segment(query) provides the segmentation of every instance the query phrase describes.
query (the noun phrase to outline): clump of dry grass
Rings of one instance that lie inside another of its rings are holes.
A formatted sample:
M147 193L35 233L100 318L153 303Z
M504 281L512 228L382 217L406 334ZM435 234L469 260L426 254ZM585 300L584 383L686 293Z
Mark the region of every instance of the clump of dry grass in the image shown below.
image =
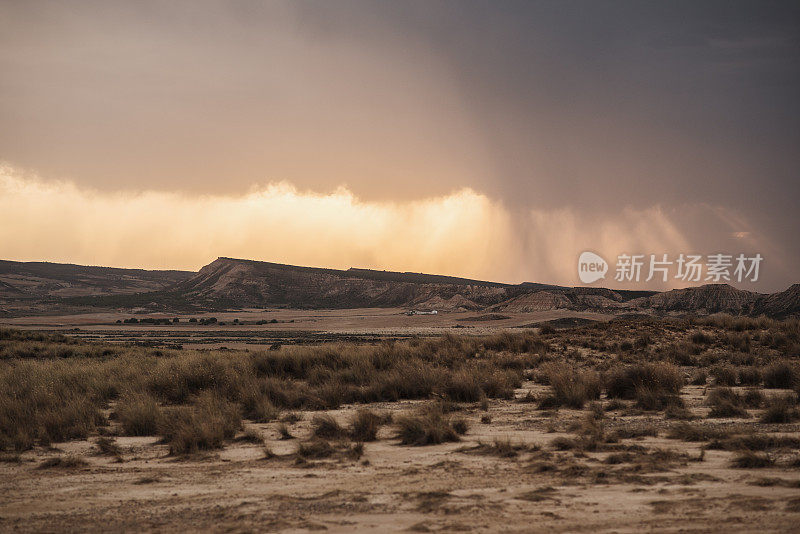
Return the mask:
M690 381L692 385L701 385L703 386L707 384L708 375L705 369L698 369L693 373Z
M376 440L378 431L382 425L391 422L391 417L378 414L373 411L366 409L360 409L355 415L351 422L350 436L354 441L361 442L368 442Z
M575 438L560 436L551 440L550 445L555 450L563 451L583 448L581 440Z
M764 401L764 396L760 389L753 388L748 388L745 392L742 398L744 405L750 408L760 408Z
M318 438L333 439L341 438L346 435L346 431L338 422L334 417L328 414L318 414L313 417L312 422L313 435Z
M104 436L97 439L95 443L100 453L107 456L112 456L117 458L121 458L122 454L122 450L113 438Z
M711 368L710 373L714 379L717 386L736 386L738 378L737 370L733 366L726 364L721 365L717 365Z
M707 398L707 404L712 407L708 417L717 418L735 417L742 418L750 417L745 407L745 401L742 395L739 394L730 388L724 387L714 389L710 392Z
M761 384L762 380L762 374L761 369L755 366L743 366L738 368L738 375L739 383L743 386L757 386Z
M683 406L671 405L666 408L664 414L667 419L690 420L698 419L698 416L694 415L690 410Z
M239 410L236 406L221 398L208 394L204 394L191 406L172 407L166 411L160 430L164 442L168 444L171 454L189 454L204 450L221 448L226 440L232 439L241 427L241 418Z
M20 451L32 448L37 441L43 445L75 439L86 439L97 427L105 424L105 418L99 408L107 393L92 374L94 364L86 363L86 369L82 369L71 361L44 362L27 360L13 365L4 362L0 368L0 448Z
M522 452L533 450L538 450L538 446L529 446L522 443L513 443L510 438L496 438L490 443L479 442L476 446L460 448L457 452L477 454L500 457L501 458L515 458Z
M774 389L790 389L796 386L800 381L800 371L796 364L787 360L783 360L774 363L768 366L763 372L764 387Z
M793 422L800 418L800 415L795 407L795 399L790 395L782 395L770 398L766 403L765 410L760 419L760 423L773 424L785 424Z
M22 463L22 456L17 453L0 453L0 463Z
M543 366L542 375L553 391L551 397L543 399L540 403L540 408L550 408L560 406L565 406L576 409L582 409L585 403L599 398L602 391L602 383L599 373L589 370L579 371L567 364L551 363Z
M270 400L266 394L261 392L254 388L244 396L242 400L243 416L248 419L256 423L265 423L277 419L279 415L279 411Z
M746 451L739 454L732 459L732 466L738 468L765 468L773 466L775 463L774 459L765 453L755 453L750 451Z
M681 422L672 426L666 435L671 439L678 439L689 442L697 442L708 441L714 439L724 438L730 435L731 431L708 426L707 424L694 424L685 422Z
M116 417L120 424L125 435L130 436L149 436L156 435L163 420L163 415L161 409L155 399L147 394L124 396L118 403L116 410Z
M654 425L647 423L641 424L629 423L616 427L611 434L614 440L638 438L650 436L654 437L658 436L658 428Z
M634 399L638 407L647 410L661 410L671 406L683 406L679 394L684 382L684 377L679 368L671 364L661 362L636 364L615 368L608 372L606 379L607 394L611 398Z
M331 457L337 451L328 441L321 439L316 439L308 442L302 442L298 444L298 448L296 453L298 457L305 459L319 459Z
M789 436L779 435L768 433L758 433L747 432L737 435L731 435L712 440L708 445L707 448L711 449L733 451L740 451L744 450L755 451L781 450L788 451L800 447L800 438Z
M50 458L40 463L38 467L39 469L58 468L72 469L77 468L82 468L88 466L88 463L82 458L72 455L68 455L64 456L59 456Z
M403 445L413 445L418 446L459 441L459 433L450 418L445 415L440 406L433 404L425 407L414 414L405 415L398 418L396 422L398 427L398 437Z

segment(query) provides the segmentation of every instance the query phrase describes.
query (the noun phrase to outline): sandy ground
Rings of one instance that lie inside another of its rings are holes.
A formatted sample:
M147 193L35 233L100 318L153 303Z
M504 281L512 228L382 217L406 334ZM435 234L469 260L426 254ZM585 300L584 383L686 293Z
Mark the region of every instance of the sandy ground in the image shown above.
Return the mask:
M262 445L237 442L214 454L186 459L171 457L155 438L116 438L122 449L122 461L100 455L92 441L71 442L23 453L20 462L0 462L0 530L11 532L130 531L197 531L240 532L263 531L302 532L325 530L335 532L631 532L656 531L727 532L799 531L800 523L800 468L735 469L730 466L731 452L708 450L700 462L700 444L667 439L664 414L626 415L622 412L608 412L607 427L645 423L659 428L659 436L621 440L621 446L640 446L649 452L674 451L684 456L670 462L604 464L609 452L555 451L551 442L585 417L585 411L562 409L554 414L534 409L534 404L497 400L485 412L476 405L467 405L457 414L469 420L470 430L459 443L418 447L400 446L391 426L383 427L376 442L367 443L361 459L337 457L295 465L296 444L310 435L311 412L299 412L303 419L289 425L295 439L280 441L276 423L245 426L259 429L274 457L266 460ZM506 438L527 448L507 459L478 453L472 447ZM70 454L84 458L89 465L75 468L40 468L44 459ZM686 386L682 397L697 414L702 415L702 387ZM371 408L398 414L413 407L418 402L372 404ZM344 424L358 407L349 406L329 412ZM528 382L516 395L543 388ZM783 425L782 431L798 435L799 425Z

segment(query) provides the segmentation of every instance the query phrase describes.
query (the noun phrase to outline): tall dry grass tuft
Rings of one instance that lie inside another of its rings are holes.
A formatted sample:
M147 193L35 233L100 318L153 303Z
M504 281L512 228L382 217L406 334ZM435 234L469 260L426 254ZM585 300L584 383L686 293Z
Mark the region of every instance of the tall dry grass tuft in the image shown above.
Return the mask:
M177 406L166 409L160 431L164 442L168 444L170 453L176 455L194 453L200 451L221 448L226 440L232 439L241 427L241 416L237 406L207 391L203 394L190 406Z
M368 409L361 409L356 413L351 422L350 438L357 442L370 442L376 440L378 431L382 425L390 422L390 418L378 414Z
M440 405L432 404L420 409L416 414L410 414L402 416L397 419L398 435L402 444L419 446L449 442L459 441L459 435L450 418L444 414Z
M158 434L159 429L162 423L163 417L161 409L155 399L151 396L147 394L131 394L121 398L118 403L115 415L121 426L124 434L130 436L150 436Z
M542 366L542 375L551 388L552 396L543 400L543 404L547 406L565 406L576 409L582 409L585 403L599 398L602 391L602 381L599 373L589 370L580 371L567 364L549 363Z
M606 384L607 394L609 398L635 399L640 407L646 409L663 409L667 407L681 404L678 396L685 382L683 374L679 368L669 363L657 362L651 363L635 364L611 369L606 376Z

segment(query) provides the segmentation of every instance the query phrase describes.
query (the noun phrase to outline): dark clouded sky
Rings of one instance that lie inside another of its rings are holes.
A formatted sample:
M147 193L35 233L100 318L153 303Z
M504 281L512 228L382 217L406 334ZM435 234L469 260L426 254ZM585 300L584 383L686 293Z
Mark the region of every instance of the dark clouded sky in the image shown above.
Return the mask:
M194 198L243 199L271 183L287 182L300 198L331 194L346 185L355 203L370 210L410 209L422 202L441 202L467 187L504 216L506 246L515 251L506 268L493 267L496 257L460 266L435 259L434 247L412 247L430 255L403 263L402 267L444 269L456 274L571 282L572 264L561 274L556 263L588 247L615 255L623 245L644 252L762 251L767 257L762 289L776 289L798 280L800 249L796 205L800 195L800 5L796 2L510 2L432 1L362 2L26 2L0 1L0 156L18 191L36 173L46 185L61 179L91 206L107 205L120 195L174 195L189 203ZM348 255L311 255L258 242L235 250L253 257L399 268L396 258L366 247ZM89 255L89 260L197 267L200 252L172 257ZM564 232L557 241L570 243L558 260L544 260L554 246L546 234ZM11 254L40 257L47 253L6 242ZM88 260L65 252L53 259ZM386 246L377 236L373 247Z

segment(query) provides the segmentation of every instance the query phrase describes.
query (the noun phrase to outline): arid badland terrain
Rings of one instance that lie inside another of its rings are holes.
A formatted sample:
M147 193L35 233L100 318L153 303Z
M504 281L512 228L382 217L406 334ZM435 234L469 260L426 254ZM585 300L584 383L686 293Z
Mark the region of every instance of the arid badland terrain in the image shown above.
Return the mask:
M718 284L662 293L527 284L511 285L441 276L353 269L340 271L220 258L198 272L150 271L0 261L0 531L337 531L483 532L580 531L795 531L800 521L800 360L799 285L768 296ZM435 309L437 315L409 315Z

